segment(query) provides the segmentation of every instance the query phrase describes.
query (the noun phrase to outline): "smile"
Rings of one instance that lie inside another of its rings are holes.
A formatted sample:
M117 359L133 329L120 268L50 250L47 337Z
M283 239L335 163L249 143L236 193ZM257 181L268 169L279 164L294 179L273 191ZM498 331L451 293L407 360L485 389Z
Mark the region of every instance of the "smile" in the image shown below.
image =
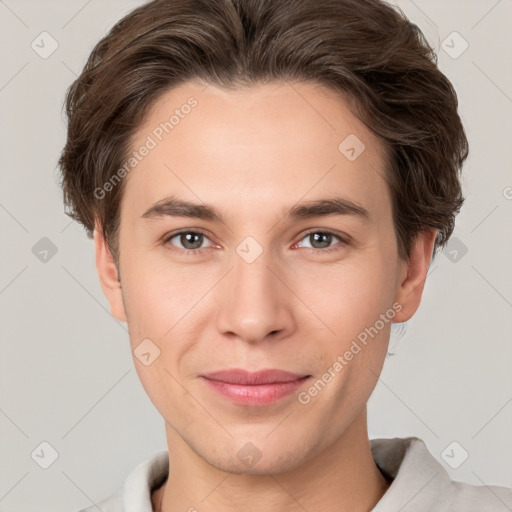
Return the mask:
M310 379L312 375L301 375L281 370L263 370L256 372L250 372L238 369L210 373L202 376L209 388L222 396L239 405L260 406L270 405L299 389L306 381Z

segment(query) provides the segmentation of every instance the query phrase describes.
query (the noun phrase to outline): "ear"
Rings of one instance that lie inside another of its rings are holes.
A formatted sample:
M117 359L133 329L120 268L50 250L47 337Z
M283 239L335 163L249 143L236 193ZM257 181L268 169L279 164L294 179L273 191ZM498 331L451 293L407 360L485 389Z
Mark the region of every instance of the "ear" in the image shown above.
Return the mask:
M426 229L418 234L412 245L409 260L402 262L402 267L399 273L398 286L395 295L395 302L401 305L402 309L394 316L394 322L399 323L408 321L414 314L417 310L420 304L426 278L431 261L437 230L433 229Z
M113 256L103 234L101 227L96 222L94 230L94 238L96 258L96 266L101 286L104 293L110 305L111 314L118 320L122 322L126 322L126 317L122 293L121 284L118 279L119 275L117 267Z

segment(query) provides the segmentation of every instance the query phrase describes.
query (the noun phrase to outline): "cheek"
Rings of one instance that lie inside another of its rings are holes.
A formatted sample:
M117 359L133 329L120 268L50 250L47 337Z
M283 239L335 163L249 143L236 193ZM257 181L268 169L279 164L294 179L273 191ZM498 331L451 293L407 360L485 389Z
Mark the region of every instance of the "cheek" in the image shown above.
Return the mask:
M165 335L182 316L186 313L205 285L204 281L191 270L168 262L164 265L164 259L151 258L143 253L132 251L125 259L122 273L124 296L129 323L135 326L150 328L151 332L161 337Z
M194 277L191 272L184 272L154 264L149 257L133 252L123 261L123 299L125 304L131 349L135 368L146 393L158 410L165 410L169 403L171 394L176 401L184 391L176 381L181 381L180 366L183 356L190 349L190 340L198 337L188 331L194 323L194 306L207 289L206 282L196 288ZM143 355L149 353L147 357Z
M339 425L348 420L345 416L347 411L358 411L367 400L373 390L385 359L390 330L395 312L393 308L394 282L393 269L387 264L385 258L375 257L368 261L358 260L356 264L341 265L327 274L320 270L309 274L308 281L316 283L314 287L301 286L303 296L307 297L312 309L330 329L316 335L312 348L320 354L317 378L327 383L324 391L306 390L312 393L310 399L313 407L323 408L327 420ZM320 325L313 317L309 325ZM337 405L333 408L329 407L333 403ZM323 389L321 382L317 387Z
M319 320L329 328L326 332L330 334L331 341L335 340L336 349L340 349L368 327L373 326L381 314L385 314L392 305L394 293L394 280L393 269L381 258L364 258L359 259L355 258L349 262L332 265L328 268L319 266L308 269L307 278L295 277L294 289L306 305L318 316ZM296 276L303 275L297 271Z
M289 310L298 329L312 336L316 343L324 344L324 352L328 358L332 351L341 352L359 334L376 323L379 317L391 307L394 293L394 269L391 264L393 257L392 251L382 243L368 250L350 254L339 263L297 260L281 271L283 281L290 287L289 296L278 294L286 303L281 305ZM218 308L222 307L222 298L219 289L215 290L215 283L219 282L225 270L212 262L192 263L174 262L159 251L122 249L125 258L122 263L123 294L133 350L144 338L154 339L159 346L165 347L166 355L175 359L188 350L201 329L213 328L207 323L218 314ZM178 338L182 343L169 343ZM222 290L231 289L223 284ZM284 286L276 280L276 286Z
M123 294L132 351L145 339L151 339L160 350L158 363L173 372L183 363L183 358L188 354L188 360L196 342L201 338L201 332L212 326L207 324L212 318L205 312L213 309L208 305L213 295L212 289L220 277L207 265L175 265L169 259L152 257L146 253L133 251L124 261Z

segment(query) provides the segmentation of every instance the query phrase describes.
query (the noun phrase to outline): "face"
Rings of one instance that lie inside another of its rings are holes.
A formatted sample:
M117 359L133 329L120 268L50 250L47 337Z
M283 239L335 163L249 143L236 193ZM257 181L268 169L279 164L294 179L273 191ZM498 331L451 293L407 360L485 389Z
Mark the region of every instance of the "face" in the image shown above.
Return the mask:
M417 309L434 237L419 238L410 263L399 261L393 222L391 198L384 177L385 147L351 112L341 96L318 85L277 83L230 91L191 82L165 93L154 105L133 141L133 150L152 146L126 177L120 221L120 284L116 282L114 265L102 239L96 234L98 271L113 314L128 326L135 367L148 395L167 423L169 431L203 460L220 469L233 472L280 472L293 469L334 443L363 412L384 362L392 322L406 320ZM235 368L247 371L281 370L294 375L267 374L266 382L242 381L239 374L210 374ZM261 459L250 469L245 455ZM163 125L175 111L172 127Z

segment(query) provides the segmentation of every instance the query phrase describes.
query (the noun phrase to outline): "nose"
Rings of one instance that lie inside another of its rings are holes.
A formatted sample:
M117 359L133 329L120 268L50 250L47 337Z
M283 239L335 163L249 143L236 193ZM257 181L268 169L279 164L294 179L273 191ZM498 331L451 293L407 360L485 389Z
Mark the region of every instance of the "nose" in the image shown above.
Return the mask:
M276 340L290 335L295 327L293 312L293 294L286 285L286 274L271 261L268 252L264 252L255 261L249 263L235 253L233 260L233 267L221 284L218 290L219 311L217 317L217 328L222 335L240 339L248 343L255 344L267 340Z

